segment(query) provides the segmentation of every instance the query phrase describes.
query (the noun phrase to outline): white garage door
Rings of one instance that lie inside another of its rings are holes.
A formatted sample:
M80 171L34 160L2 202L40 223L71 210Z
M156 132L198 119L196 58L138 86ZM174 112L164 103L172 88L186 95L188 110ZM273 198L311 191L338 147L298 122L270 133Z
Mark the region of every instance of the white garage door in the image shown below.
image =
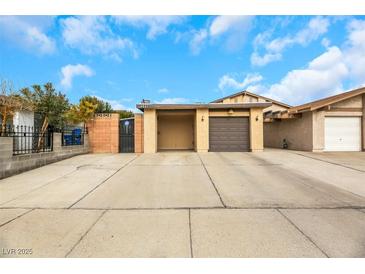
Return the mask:
M325 117L325 151L361 151L361 122L360 117Z

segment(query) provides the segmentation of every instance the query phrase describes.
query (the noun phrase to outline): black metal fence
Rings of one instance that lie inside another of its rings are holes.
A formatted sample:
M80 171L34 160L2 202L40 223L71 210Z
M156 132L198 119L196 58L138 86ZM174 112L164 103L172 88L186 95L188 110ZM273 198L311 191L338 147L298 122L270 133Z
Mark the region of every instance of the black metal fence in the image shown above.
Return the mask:
M40 128L37 128L29 126L14 126L8 125L6 126L2 126L0 130L0 137L13 137L13 155L19 155L32 153L47 152L53 151L53 133L51 130L47 130L43 133Z
M84 145L84 137L85 131L79 128L74 128L76 129L62 130L62 146L80 145Z

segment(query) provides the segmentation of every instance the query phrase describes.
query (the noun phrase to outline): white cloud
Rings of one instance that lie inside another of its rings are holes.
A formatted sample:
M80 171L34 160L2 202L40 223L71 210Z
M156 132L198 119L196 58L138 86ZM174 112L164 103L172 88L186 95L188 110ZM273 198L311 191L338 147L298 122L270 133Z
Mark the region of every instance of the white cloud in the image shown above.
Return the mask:
M252 24L252 21L254 17L250 16L216 16L212 22L209 28L209 33L211 38L215 40L221 38L219 39L223 39L223 43L225 48L230 51L235 51L241 49L245 42L247 34L251 28Z
M253 16L217 16L208 21L205 27L198 29L194 29L181 33L177 32L175 42L183 41L188 43L190 50L193 55L198 55L204 46L208 43L212 45L217 44L222 44L225 49L229 51L235 51L241 49L246 39L247 34L251 28L253 19Z
M320 97L328 96L343 89L342 81L349 75L349 71L343 60L343 54L339 48L335 47L331 47L324 53L310 62L307 67L303 69L293 70L289 72L282 78L280 82L272 85L268 89L265 93L266 96L274 99L278 99L293 104L299 104Z
M169 89L165 88L160 88L158 91L158 93L169 93Z
M360 85L365 85L365 20L353 20L348 24L348 28L349 34L347 44L344 51L345 55L345 61L348 65L350 70L350 74L353 80Z
M62 79L61 80L61 85L65 87L66 88L71 88L72 86L72 81L75 76L83 76L90 77L94 75L95 74L91 68L86 65L76 64L78 65L73 65L69 64L61 68Z
M54 52L56 47L55 44L54 40L43 33L38 29L36 27L32 27L27 30L26 42L32 45L37 46L41 53L45 53L47 54L52 53Z
M106 17L100 16L81 16L79 17L70 17L60 20L62 28L62 36L65 44L70 47L80 50L82 53L90 55L95 54L100 54L106 57L121 61L121 54L128 51L134 58L138 58L138 53L134 44L130 39L122 37L114 33L109 24Z
M325 47L326 48L328 48L330 46L331 42L328 38L324 37L321 41L321 45Z
M118 24L122 25L124 24L133 26L141 28L146 26L148 29L146 37L151 40L155 39L159 35L164 34L168 32L168 28L172 25L177 25L182 23L186 20L184 16L114 16L115 20Z
M328 30L330 23L329 19L319 16L318 16L311 19L308 23L306 27L299 31L294 35L289 35L282 37L276 38L270 41L269 40L272 34L272 30L271 30L258 34L255 39L254 42L255 51L251 54L251 63L256 66L263 66L269 63L276 61L281 60L282 56L282 52L287 48L296 44L303 46L307 45L313 41L318 39L321 35L325 34ZM265 52L262 56L258 53L259 47L263 47Z
M256 66L264 66L269 63L280 60L282 57L283 56L279 53L267 53L262 56L260 56L257 52L253 52L251 56L251 64L255 65Z
M131 108L124 105L123 102L130 102L133 100L129 98L125 98L118 100L107 99L99 96L93 95L100 100L101 100L110 104L113 110L124 110L135 111L135 108Z
M161 104L180 104L189 103L190 101L189 99L183 98L164 98L164 99L157 101L156 102L156 103Z
M54 39L46 34L46 30L52 25L53 18L49 17L40 20L35 17L19 16L0 16L0 38L2 37L18 46L30 51L35 52L41 54L51 54L55 52L56 48L56 44Z
M249 74L241 81L237 80L232 76L227 74L222 76L219 80L219 84L218 86L221 91L228 90L242 90L248 86L248 85L262 81L263 77L259 74Z
M204 43L208 36L208 32L206 29L202 29L200 30L194 30L193 32L193 36L189 43L189 46L191 51L193 55L198 55L200 52L202 48Z
M329 25L329 21L327 18L319 17L313 17L309 22L307 26L303 29L296 33L296 35L292 36L289 35L281 38L277 38L268 43L265 47L268 50L274 52L281 52L287 47L295 44L299 44L303 46L308 44L313 41L319 38L323 34L327 32Z
M227 16L219 16L215 17L211 24L209 28L209 32L211 36L219 36L223 34L233 30L238 31L236 30L242 31L242 28L245 29L250 25L252 17L250 16L233 16L229 15Z
M280 101L295 105L305 103L309 101L329 96L345 90L365 85L365 20L359 20L353 19L348 24L348 32L347 39L342 48L335 46L328 46L322 54L312 60L303 68L290 71L279 81L271 85L264 84L260 81L250 84L246 89ZM240 85L241 83L228 78L224 80L231 86Z

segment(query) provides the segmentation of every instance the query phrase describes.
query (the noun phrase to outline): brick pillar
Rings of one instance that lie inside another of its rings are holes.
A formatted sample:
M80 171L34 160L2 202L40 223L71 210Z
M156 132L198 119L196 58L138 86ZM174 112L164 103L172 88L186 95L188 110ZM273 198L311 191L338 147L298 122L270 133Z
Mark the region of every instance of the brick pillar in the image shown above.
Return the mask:
M135 149L135 153L142 153L144 152L143 145L143 114L135 114L134 119L134 131Z
M104 113L102 114L95 114L95 116L92 120L87 123L88 131L89 143L90 151L96 153L119 153L119 113Z
M120 119L119 118L119 114L115 113L117 114L112 114L112 117L110 121L110 152L113 153L119 153L119 123Z

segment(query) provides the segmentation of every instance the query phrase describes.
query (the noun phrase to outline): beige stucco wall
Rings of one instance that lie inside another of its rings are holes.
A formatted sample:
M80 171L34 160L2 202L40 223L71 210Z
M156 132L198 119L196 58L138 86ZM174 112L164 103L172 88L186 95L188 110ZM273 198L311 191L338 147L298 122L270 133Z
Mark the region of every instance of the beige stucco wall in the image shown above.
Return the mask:
M280 121L276 121L264 123L264 147L282 148L283 143L283 139L286 139L288 143L289 149L298 150L311 151L312 149L313 137L312 132L312 112L303 113L301 118L293 119L288 119Z
M262 151L264 146L263 141L263 113L262 109L258 108L251 108L250 111L250 147L251 151Z
M196 110L195 123L195 150L198 152L207 152L209 148L209 110L207 109L198 109Z
M156 110L154 109L145 109L144 114L144 124L143 122L144 128L144 152L147 153L155 153L157 150L157 121Z
M326 112L324 111L313 111L312 114L312 123L313 127L312 134L313 138L312 145L312 151L318 152L323 151L324 147L324 130L325 116Z

